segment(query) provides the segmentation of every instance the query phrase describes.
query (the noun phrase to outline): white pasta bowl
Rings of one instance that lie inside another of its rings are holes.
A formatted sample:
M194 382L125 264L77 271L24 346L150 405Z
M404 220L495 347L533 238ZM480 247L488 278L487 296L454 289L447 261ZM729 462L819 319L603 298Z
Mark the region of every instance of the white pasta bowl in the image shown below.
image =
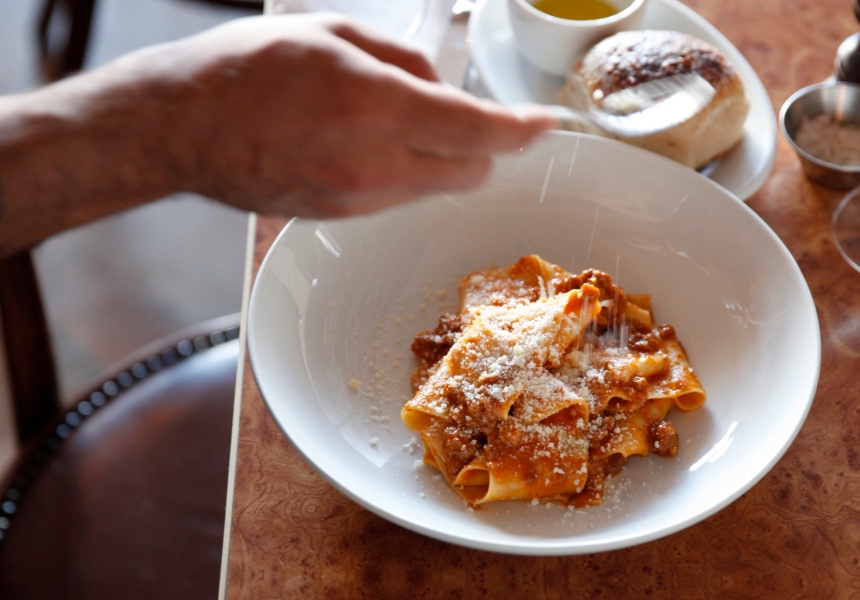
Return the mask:
M370 217L338 221L293 220L281 233L263 262L251 296L247 330L251 363L261 393L279 426L308 462L331 484L367 509L416 532L468 547L515 554L554 555L600 552L646 542L681 530L722 509L754 485L778 461L798 433L814 396L820 364L820 337L813 299L798 267L775 233L742 202L703 176L659 156L615 142L571 133L552 133L522 153L501 159L490 182L477 192L433 197ZM420 465L421 444L401 422L400 410L411 394L409 376L415 362L409 348L414 334L434 327L440 313L457 310L457 281L465 274L494 265L505 265L526 254L537 254L575 273L591 266L609 272L627 292L651 293L656 321L673 324L709 397L704 407L685 414L675 409L669 416L680 437L677 458L635 457L613 481L603 505L581 509L513 502L492 503L472 512L432 468Z

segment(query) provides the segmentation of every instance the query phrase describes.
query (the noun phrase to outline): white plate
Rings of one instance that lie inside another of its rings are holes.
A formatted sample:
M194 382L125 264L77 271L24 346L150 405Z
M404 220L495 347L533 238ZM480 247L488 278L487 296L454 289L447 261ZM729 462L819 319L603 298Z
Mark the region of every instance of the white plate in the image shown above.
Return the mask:
M398 0L394 3L390 0L331 0L271 0L267 5L266 12L276 14L319 12L333 12L342 14L362 22L387 35L407 41L429 56L435 55L438 51L450 21L451 5L449 0Z
M414 531L461 545L508 553L557 555L605 551L648 541L687 527L726 506L759 480L786 450L802 424L813 397L820 363L819 329L813 301L800 270L777 236L744 204L702 175L654 154L605 139L562 132L547 135L528 151L502 160L488 186L471 194L435 197L367 218L339 221L293 220L278 237L263 263L251 297L248 326L250 358L260 390L277 423L299 451L329 482L369 510ZM574 271L593 266L610 272L627 291L652 293L657 320L674 324L709 395L706 407L686 414L670 413L682 443L676 459L634 457L615 483L616 493L603 505L578 511L508 502L471 512L431 467L415 467L422 454L398 416L410 394L409 375L414 363L409 347L414 333L434 327L440 312L456 309L456 283L463 274L495 264L504 264L532 252ZM625 177L617 177L613 164L625 164ZM359 391L350 386L351 379L362 383Z
M641 28L675 30L695 36L719 48L736 67L744 84L750 106L743 139L739 145L714 165L708 167L708 176L744 201L762 185L772 170L776 153L777 126L775 114L766 90L753 69L736 48L715 28L689 8L675 0L650 0ZM518 52L509 23L506 0L481 0L471 15L469 25L470 52L474 63L488 92L496 99L506 105L526 102L557 103L556 95L563 85L563 78L547 74L532 66Z

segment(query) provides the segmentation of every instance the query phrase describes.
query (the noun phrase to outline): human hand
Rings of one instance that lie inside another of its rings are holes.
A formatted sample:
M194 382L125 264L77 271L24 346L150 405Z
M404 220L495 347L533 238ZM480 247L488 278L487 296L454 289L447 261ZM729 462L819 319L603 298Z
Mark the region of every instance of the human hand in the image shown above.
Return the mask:
M183 187L244 209L269 214L327 217L367 213L432 192L468 189L481 183L490 171L492 154L519 149L544 130L556 125L554 118L536 109L515 112L438 82L434 70L423 54L340 16L315 14L244 18L164 48L152 50L150 67L157 72L151 79L170 83L157 88L177 119L166 122L174 148L164 154L184 176Z
M196 192L246 210L278 216L335 217L368 213L433 192L460 190L478 185L489 173L493 154L520 149L542 131L558 125L555 118L536 108L515 112L440 83L422 54L335 14L240 19L194 37L134 52L96 69L23 94L0 97L0 257L66 230L180 191Z

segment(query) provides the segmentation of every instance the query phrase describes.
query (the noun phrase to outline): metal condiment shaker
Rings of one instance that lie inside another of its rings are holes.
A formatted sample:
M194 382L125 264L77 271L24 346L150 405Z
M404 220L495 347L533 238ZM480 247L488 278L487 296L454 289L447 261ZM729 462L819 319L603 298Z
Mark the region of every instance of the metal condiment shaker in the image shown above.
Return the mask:
M838 48L835 63L835 75L837 80L842 81L860 84L860 31L850 36L843 41ZM854 13L856 18L860 23L860 0L854 0Z

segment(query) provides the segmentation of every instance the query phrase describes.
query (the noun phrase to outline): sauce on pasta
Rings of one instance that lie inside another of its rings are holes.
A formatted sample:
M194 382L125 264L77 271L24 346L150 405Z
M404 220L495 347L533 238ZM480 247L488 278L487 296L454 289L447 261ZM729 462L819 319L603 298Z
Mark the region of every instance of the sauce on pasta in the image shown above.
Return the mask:
M456 491L472 506L499 500L543 500L581 507L601 503L607 478L619 473L631 456L654 454L670 458L678 453L678 436L665 415L675 406L687 411L703 405L706 396L671 325L654 325L649 295L628 295L605 273L591 269L575 275L536 256L526 256L510 266L469 274L460 281L460 313L441 315L436 329L416 334L411 347L419 362L412 375L413 398L401 410L405 425L420 434L424 447L424 461L439 470Z

